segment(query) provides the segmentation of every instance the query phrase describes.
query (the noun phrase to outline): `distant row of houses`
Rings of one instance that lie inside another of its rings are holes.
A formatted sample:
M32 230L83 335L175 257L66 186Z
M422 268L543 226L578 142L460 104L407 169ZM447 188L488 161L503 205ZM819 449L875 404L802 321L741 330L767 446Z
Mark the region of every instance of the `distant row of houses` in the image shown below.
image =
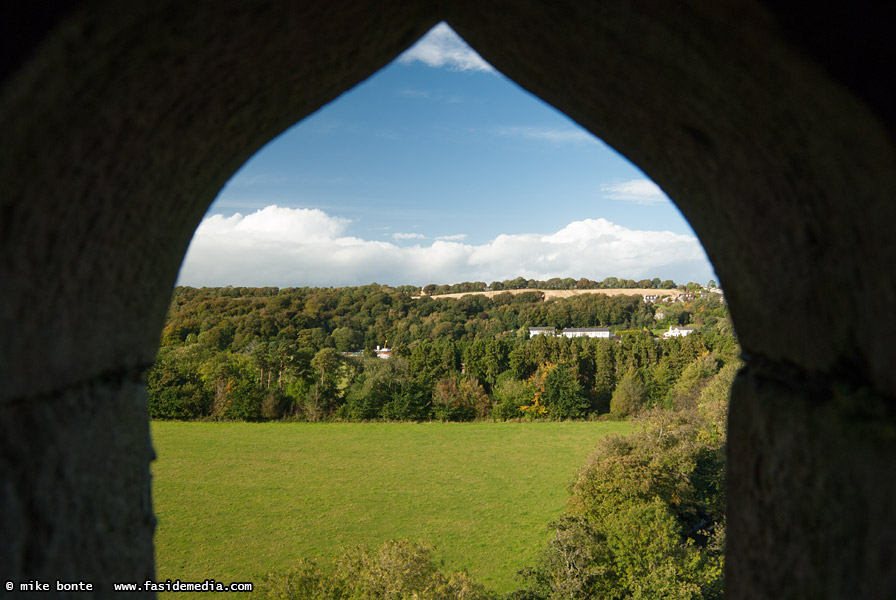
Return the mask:
M556 336L561 335L565 337L581 337L604 338L610 338L611 336L609 328L568 328L564 329L558 334L556 327L529 327L529 335L530 339L538 335Z
M659 302L667 303L686 302L694 300L696 296L694 293L686 292L687 293L673 294L645 294L643 297L645 303L652 304Z
M653 304L659 302L665 303L688 302L706 294L718 294L720 302L725 302L724 291L718 287L710 287L704 286L702 291L692 292L694 291L683 292L678 294L670 293L650 293L643 295L644 303Z
M529 327L529 337L530 339L538 335L557 336L561 336L570 338L579 337L602 338L608 339L612 337L609 328L597 327L599 328L564 328L558 333L556 327ZM662 338L681 337L685 337L697 329L692 326L681 327L679 326L670 326L669 330L663 334ZM377 345L375 349L376 356L381 359L387 359L391 358L392 349L385 346L381 346ZM362 352L342 352L343 356L352 356L357 357L362 355Z
M530 339L538 335L557 336L561 336L570 338L579 337L602 338L612 338L609 328L564 328L558 333L557 328L553 327L529 327L529 337ZM697 329L691 325L683 327L674 325L667 331L663 333L663 338L680 337L685 337Z

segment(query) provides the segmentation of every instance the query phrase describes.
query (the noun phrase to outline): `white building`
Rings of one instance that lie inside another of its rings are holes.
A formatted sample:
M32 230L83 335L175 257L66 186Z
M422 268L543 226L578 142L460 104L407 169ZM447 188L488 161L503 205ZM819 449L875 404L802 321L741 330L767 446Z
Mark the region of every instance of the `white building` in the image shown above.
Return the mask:
M663 338L680 337L685 337L697 329L692 326L685 327L681 327L672 325L669 330L663 334Z
M563 330L562 335L569 338L576 337L607 338L610 338L610 332L609 328L567 328Z
M529 327L529 335L530 339L535 336L540 335L545 335L552 336L556 335L556 331L555 327Z

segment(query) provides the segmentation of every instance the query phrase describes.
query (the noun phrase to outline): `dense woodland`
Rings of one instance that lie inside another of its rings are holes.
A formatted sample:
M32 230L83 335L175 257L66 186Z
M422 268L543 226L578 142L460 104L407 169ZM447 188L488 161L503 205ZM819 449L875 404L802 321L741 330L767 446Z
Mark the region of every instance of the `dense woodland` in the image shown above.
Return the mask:
M545 301L543 292L440 298L434 293L455 291L451 285L426 290L375 285L342 288L176 288L156 363L146 374L151 417L164 419L414 420L481 420L633 418L641 423L635 434L604 438L575 479L566 511L551 527L552 535L539 563L524 571L520 589L506 600L628 598L716 599L722 596L724 534L726 422L729 390L739 363L739 348L722 297L689 283L690 299L683 302L649 304L641 296L590 294ZM291 573L271 575L259 591L263 597L331 600L395 598L470 599L498 598L462 573L442 574L425 546L399 541L374 549L351 549L329 566L303 561ZM609 339L528 336L528 326L609 327L615 336ZM662 339L656 335L671 325L693 325L698 329L686 337ZM547 283L518 280L506 283L545 290ZM389 344L392 358L377 358L374 347Z
M410 290L374 285L342 288L176 288L155 365L147 373L150 415L160 419L439 420L546 418L553 419L590 418L609 413L622 417L650 407L674 406L696 368L701 382L735 359L739 350L719 294L705 294L686 302L649 304L639 296L590 294L545 301L541 292L455 298L413 297ZM528 326L611 327L617 339L545 337L528 338ZM655 333L673 324L695 324L700 330L686 338L658 339ZM373 348L389 344L393 358L377 359Z

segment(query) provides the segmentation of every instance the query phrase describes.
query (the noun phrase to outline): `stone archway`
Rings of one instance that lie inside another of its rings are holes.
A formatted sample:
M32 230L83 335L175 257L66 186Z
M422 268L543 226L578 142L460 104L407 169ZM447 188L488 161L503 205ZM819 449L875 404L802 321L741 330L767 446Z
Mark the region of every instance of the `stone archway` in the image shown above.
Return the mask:
M2 296L0 300L0 562L7 580L134 581L153 578L148 429L139 374L153 359L169 293L190 237L201 216L229 175L270 138L377 70L442 18L501 71L613 145L647 172L676 201L704 244L724 285L748 362L736 383L730 422L728 597L892 597L896 592L893 460L896 456L896 373L889 324L896 308L894 277L896 158L890 90L878 82L893 80L888 15L870 5L791 16L774 1L700 1L670 9L661 3L504 1L282 2L134 0L123 13L119 4L98 0L49 3L39 8L5 8L0 91L0 228Z

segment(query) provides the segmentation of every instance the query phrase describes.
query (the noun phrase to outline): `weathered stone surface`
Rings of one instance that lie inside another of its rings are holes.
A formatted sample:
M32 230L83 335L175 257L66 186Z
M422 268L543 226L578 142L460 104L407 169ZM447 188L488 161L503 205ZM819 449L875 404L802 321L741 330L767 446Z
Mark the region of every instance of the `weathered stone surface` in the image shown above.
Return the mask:
M84 597L113 597L112 582L141 582L154 579L152 544L155 524L151 501L149 464L153 457L146 414L146 387L134 377L110 378L87 385L77 386L57 395L0 405L0 584L35 581L52 584L55 593L56 581L93 583L94 593Z
M728 599L733 600L760 598L809 598L816 600L847 598L896 598L896 530L893 526L893 509L896 504L896 416L891 403L847 382L807 376L794 369L764 363L746 367L735 381L729 416L729 504L727 562Z
M195 226L225 180L261 145L387 63L437 21L444 18L496 67L613 145L653 177L676 202L701 238L723 284L748 361L732 411L729 591L736 597L891 597L893 564L885 542L894 539L892 468L896 453L889 435L896 390L894 339L896 239L890 232L896 219L896 103L891 102L896 48L890 41L892 15L874 3L829 3L804 14L773 0L699 0L670 7L658 2L497 0L413 1L134 0L129 3L73 1L6 5L0 11L0 235L0 411L4 436L0 442L0 570L37 577L142 577L153 570L149 541L146 421L133 375L151 362L175 275Z

